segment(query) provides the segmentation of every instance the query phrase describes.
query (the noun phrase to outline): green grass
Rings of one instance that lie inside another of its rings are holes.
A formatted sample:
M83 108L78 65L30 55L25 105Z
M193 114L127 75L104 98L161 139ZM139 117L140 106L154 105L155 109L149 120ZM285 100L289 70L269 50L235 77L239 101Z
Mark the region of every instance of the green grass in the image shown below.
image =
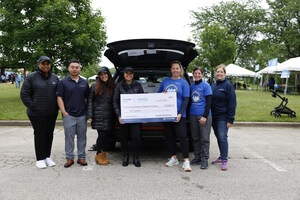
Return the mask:
M28 118L26 112L26 108L22 102L20 98L20 89L15 88L15 84L0 84L0 120L28 120ZM61 115L59 115L57 119L61 119Z
M270 111L277 107L281 103L281 99L272 97L270 92L263 92L251 91L240 90L236 91L237 97L237 102L236 121L246 121L269 122L300 122L300 95L284 95L280 92L279 94L288 98L289 102L287 106L293 110L297 113L298 117L294 118L291 118L286 115L282 115L282 117L276 118L270 115ZM20 98L20 89L16 89L14 84L0 84L0 120L28 120L26 113L26 108L23 104ZM61 119L61 115L59 114L57 119Z
M283 93L279 93L280 96L288 98L288 102L287 107L295 111L298 116L295 118L288 117L287 115L283 114L282 117L276 118L270 115L270 111L277 107L281 103L281 99L278 97L274 98L271 96L272 92L264 92L252 91L238 90L236 92L237 98L236 121L246 121L269 122L300 122L300 95L284 95Z

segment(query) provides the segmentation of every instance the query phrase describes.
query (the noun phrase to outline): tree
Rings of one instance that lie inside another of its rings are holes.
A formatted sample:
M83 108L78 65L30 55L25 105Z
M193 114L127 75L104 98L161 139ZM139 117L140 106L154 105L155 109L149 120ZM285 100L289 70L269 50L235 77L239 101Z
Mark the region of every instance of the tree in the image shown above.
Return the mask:
M206 68L211 72L212 78L214 73L214 68L218 65L222 63L227 64L231 63L232 60L236 53L237 46L235 44L234 35L230 34L227 28L219 24L214 24L210 25L204 25L204 29L201 33L199 37L194 36L195 41L196 40L199 47L199 55L191 65L192 67L196 65Z
M90 66L83 69L80 73L80 75L84 76L84 77L88 78L92 76L97 75L98 73L99 67L100 69L99 65L95 64L91 65Z
M59 69L65 70L69 60L74 58L79 59L83 66L92 65L99 62L100 56L106 44L106 30L104 24L104 20L99 10L93 11L90 5L90 0L41 0L37 1L27 0L2 0L0 4L0 66L23 67L31 69L35 69L35 64L38 58L42 55L48 55L53 61L53 65L56 70Z
M265 10L258 6L256 0L240 1L235 0L228 2L222 2L218 5L214 5L210 7L200 8L199 12L195 11L192 11L192 16L194 20L191 24L195 36L200 35L205 29L206 24L210 25L216 23L221 24L227 28L229 35L233 35L235 43L238 47L235 55L232 59L232 63L238 62L242 64L250 64L248 63L244 63L248 60L240 58L247 57L251 54L253 50L251 45L255 43L258 35L258 28L265 14Z
M285 59L300 56L300 31L299 33L300 27L300 0L276 0L272 1L268 0L267 1L270 7L268 14L266 26L264 28L264 32L269 39L270 39L272 43L279 44L281 46L280 50L285 52Z

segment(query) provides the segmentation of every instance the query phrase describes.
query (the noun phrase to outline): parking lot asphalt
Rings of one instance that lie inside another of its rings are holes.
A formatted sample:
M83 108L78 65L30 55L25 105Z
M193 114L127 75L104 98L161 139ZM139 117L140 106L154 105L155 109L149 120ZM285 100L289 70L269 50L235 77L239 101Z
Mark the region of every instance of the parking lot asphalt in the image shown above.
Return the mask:
M181 167L183 158L179 152L180 166L167 167L163 166L169 156L166 141L143 141L140 159L142 167L138 168L134 167L131 158L129 167L121 167L122 152L118 142L116 150L108 153L110 164L106 166L96 165L94 159L95 151L87 151L88 166L84 167L75 164L67 169L63 167L65 161L64 148L64 134L62 125L55 128L51 158L56 162L56 166L43 169L36 169L35 162L32 126L0 126L0 199L86 199L271 199L300 200L300 144L300 132L298 127L287 127L238 125L238 122L229 130L229 170L221 171L219 165L209 165L208 170L202 170L197 166L192 166L192 173L184 172ZM212 130L211 135L210 157L209 162L218 157L219 154L215 137ZM87 149L95 143L97 135L96 131L88 128L88 136Z

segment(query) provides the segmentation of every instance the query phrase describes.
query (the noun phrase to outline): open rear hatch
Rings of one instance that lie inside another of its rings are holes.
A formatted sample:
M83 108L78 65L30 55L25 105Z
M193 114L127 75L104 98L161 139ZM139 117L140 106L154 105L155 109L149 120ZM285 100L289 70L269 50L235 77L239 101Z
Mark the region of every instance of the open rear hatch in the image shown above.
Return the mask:
M114 42L107 44L108 49L106 50L104 54L114 65L117 70L122 70L126 66L131 66L136 69L141 68L145 69L149 68L170 69L170 62L175 61L180 61L182 64L185 71L188 65L198 54L195 48L195 44L189 42L177 40L163 39L135 39L133 40L126 40Z

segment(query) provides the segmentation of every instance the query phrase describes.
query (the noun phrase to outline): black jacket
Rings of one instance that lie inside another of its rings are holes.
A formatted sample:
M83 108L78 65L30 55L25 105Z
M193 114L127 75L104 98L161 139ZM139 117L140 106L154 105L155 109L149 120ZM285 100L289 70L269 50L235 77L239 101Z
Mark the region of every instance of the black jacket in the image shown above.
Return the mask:
M129 85L127 84L125 80L123 80L117 84L114 94L113 99L113 103L114 109L116 113L116 114L119 118L121 116L120 103L120 94L131 94L144 93L143 89L141 85L141 84L134 80L131 81L133 82Z
M102 130L111 130L114 128L115 122L115 116L113 108L113 97L109 95L108 91L108 87L105 93L100 97L100 96L95 94L96 84L91 85L91 90L88 101L88 105L87 118L91 118L92 120L91 125L93 129Z
M23 103L27 108L27 114L33 116L50 116L58 114L58 107L57 102L56 91L59 80L57 76L50 70L47 77L45 75L38 67L36 71L28 75L23 84L21 89L20 96Z

